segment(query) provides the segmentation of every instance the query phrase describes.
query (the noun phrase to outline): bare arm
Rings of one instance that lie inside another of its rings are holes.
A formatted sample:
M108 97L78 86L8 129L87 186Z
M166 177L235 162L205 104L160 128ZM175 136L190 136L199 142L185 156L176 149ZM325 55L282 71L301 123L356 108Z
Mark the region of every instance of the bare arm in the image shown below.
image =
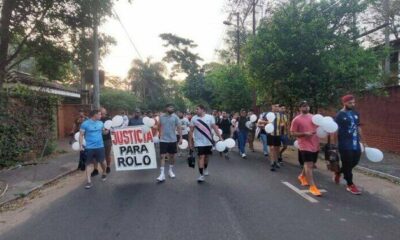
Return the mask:
M217 125L215 124L213 124L212 127L215 133L219 138L221 140L223 140L222 136L219 132L219 129Z
M83 142L85 131L84 130L80 130L79 141L80 150L83 151L84 150L83 146Z
M189 145L190 149L193 149L194 145L193 136L194 131L194 127L192 126L190 126L189 137Z

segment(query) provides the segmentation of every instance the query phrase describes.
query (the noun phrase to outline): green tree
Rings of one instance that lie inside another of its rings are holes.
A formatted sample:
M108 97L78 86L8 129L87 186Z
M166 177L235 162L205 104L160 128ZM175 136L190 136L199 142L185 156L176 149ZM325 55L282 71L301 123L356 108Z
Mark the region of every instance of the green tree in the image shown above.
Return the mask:
M117 89L107 88L103 88L101 92L101 98L100 96L101 105L110 111L129 111L138 107L140 103L139 102L136 96L131 92Z
M246 47L247 56L246 61L246 66L249 75L267 102L281 102L293 107L298 100L307 98L316 108L323 107L336 103L339 96L348 92L357 92L377 83L379 79L379 62L376 54L371 50L364 49L359 42L353 40L354 32L352 18L355 13L364 11L366 7L364 3L354 0L347 0L338 5L332 5L330 1L322 1L312 4L302 0L293 0L281 5L274 13L271 19L262 23L258 30L256 37L251 39Z
M251 92L249 84L246 78L246 74L239 65L224 65L212 64L206 72L205 77L207 86L211 92L212 98L211 104L210 104L213 109L219 109L227 111L236 111L242 108L250 108L252 101L251 96Z
M198 62L202 60L199 55L192 52L197 46L192 40L183 38L170 33L165 33L160 35L160 38L165 41L164 47L168 47L169 49L166 53L166 55L163 59L165 62L173 64L172 71L173 69L173 75L182 74L182 73L186 75L185 81L182 90L184 93L185 97L194 102L198 102L207 103L209 99L209 93L205 86L204 71Z
M144 62L138 59L133 60L132 65L128 73L128 77L131 81L132 85L132 89L135 94L144 107L155 109L160 107L160 104L163 105L163 92L166 81L164 77L165 71L166 73L166 68L164 64L160 62L151 62L150 57Z
M5 74L17 64L26 59L36 55L41 59L36 63L38 72L44 70L43 66L50 63L49 58L54 57L54 62L59 62L61 66L70 62L74 51L80 52L75 47L80 45L73 45L73 36L80 32L79 36L82 37L87 31L93 27L95 16L94 11L97 10L97 17L103 22L106 16L111 16L112 5L116 0L38 0L34 1L16 0L3 0L1 5L0 28L0 90L4 81ZM63 73L58 67L55 71L56 75ZM44 71L45 75L50 73L48 71ZM62 57L55 57L62 54Z

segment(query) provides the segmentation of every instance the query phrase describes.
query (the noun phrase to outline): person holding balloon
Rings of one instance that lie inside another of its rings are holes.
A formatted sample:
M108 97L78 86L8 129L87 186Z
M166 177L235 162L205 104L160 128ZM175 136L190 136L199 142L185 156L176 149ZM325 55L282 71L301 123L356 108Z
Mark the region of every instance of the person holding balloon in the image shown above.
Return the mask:
M159 125L158 130L159 128L160 140L160 149L161 161L160 174L156 181L161 182L165 181L165 176L164 172L165 162L167 159L169 162L169 169L168 174L171 179L176 177L173 171L175 160L175 155L177 152L177 144L178 140L180 146L182 143L182 133L181 124L178 117L174 112L175 112L174 106L171 104L167 104L165 107L165 113L160 116ZM176 131L179 133L177 137Z
M320 145L319 137L316 134L317 126L313 123L312 119L313 115L309 113L310 109L309 105L307 101L303 101L299 103L300 114L293 119L290 130L292 136L297 137L298 146L302 160L304 161L304 166L301 173L298 178L302 186L309 186L310 193L317 197L322 195L315 183L313 175L313 171L314 163L317 162Z
M240 115L237 121L238 123L237 128L238 126L238 140L239 152L242 158L246 158L246 149L245 151L249 129L247 124L249 124L246 122L249 122L247 117L247 113L245 109L241 109L240 114Z
M355 166L359 163L361 155L361 138L360 117L359 113L354 110L355 106L355 97L352 95L346 95L341 98L343 107L336 115L335 120L338 125L338 130L336 134L333 134L333 144L337 145L339 151L341 162L342 162L341 173L335 173L334 179L335 183L339 184L341 175L342 172L345 180L346 180L347 184L346 190L353 194L358 195L362 193L353 182L353 176L352 171Z
M103 138L103 134L108 134L109 130L104 129L104 124L100 121L101 117L101 114L99 110L92 110L89 115L89 119L83 122L80 128L79 145L81 151L86 151L86 165L90 164L94 160L96 160L95 163L100 163L103 172L102 176L102 180L105 181L107 177L106 176L105 152ZM86 169L87 183L85 187L87 189L92 188L91 178L91 174L89 174L88 166ZM84 139L86 140L86 144L85 148L83 147Z

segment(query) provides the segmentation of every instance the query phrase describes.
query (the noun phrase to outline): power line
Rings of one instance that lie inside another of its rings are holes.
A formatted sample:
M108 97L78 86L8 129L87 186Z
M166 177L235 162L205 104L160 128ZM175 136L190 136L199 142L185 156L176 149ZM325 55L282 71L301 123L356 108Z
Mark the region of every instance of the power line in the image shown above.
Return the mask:
M131 44L139 57L143 62L143 59L141 55L133 41L130 36L127 30L121 20L117 12L114 9L112 10L114 14L115 15L117 20L120 24L124 31Z

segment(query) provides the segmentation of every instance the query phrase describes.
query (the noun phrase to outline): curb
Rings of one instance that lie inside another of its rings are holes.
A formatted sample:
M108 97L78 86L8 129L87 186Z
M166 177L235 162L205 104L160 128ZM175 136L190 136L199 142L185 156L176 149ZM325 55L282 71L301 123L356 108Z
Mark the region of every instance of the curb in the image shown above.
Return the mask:
M400 184L400 178L392 175L375 170L360 166L356 166L355 169L356 170L361 173L368 175L370 175L376 177L382 178L396 184Z
M23 193L23 196L17 196L13 198L3 202L0 202L0 207L1 207L6 204L11 202L25 197L34 191L38 190L60 179L66 176L78 171L77 169L73 169L59 175L39 185Z

